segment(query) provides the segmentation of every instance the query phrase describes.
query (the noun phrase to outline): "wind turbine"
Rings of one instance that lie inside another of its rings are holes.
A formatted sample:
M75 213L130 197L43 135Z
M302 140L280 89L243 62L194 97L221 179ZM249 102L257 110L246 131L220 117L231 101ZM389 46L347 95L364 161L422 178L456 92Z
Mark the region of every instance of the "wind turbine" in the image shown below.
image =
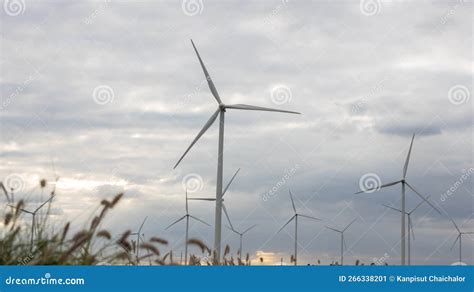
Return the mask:
M341 242L340 246L341 250L341 266L343 265L344 255L344 248L347 248L346 245L344 238L344 232L357 220L355 219L347 225L346 226L346 227L341 230L327 226L325 227L327 228L339 233L340 233L341 237Z
M231 227L228 227L230 230L238 235L239 235L240 239L240 246L239 251L240 261L242 261L242 256L243 252L242 249L243 235L258 225L254 224L242 232L240 232Z
M137 236L137 240L136 251L137 262L139 262L139 255L140 243L141 231L146 221L148 216L147 215L144 219L137 232L131 233L130 234L131 236L135 235Z
M451 245L451 250L455 245L458 240L459 240L459 261L461 264L462 260L462 235L467 234L474 234L474 232L462 232L457 225L454 220L450 217L449 217L456 229L458 233L458 235L453 243L452 247Z
M186 224L185 243L185 265L189 264L188 263L187 259L188 257L188 239L189 223L189 219L191 218L204 224L208 226L210 226L209 224L202 220L194 216L189 214L188 207L188 200L187 189L186 192L186 214L182 217L177 220L164 229L166 230L168 229L177 223L184 219L186 219Z
M28 214L32 215L31 234L30 238L30 242L31 248L33 248L34 236L35 233L37 233L36 226L36 215L39 210L47 203L53 199L55 195L53 193L50 197L33 211L31 211L21 208L20 211ZM12 205L8 205L12 208L16 208L16 207Z
M413 240L415 240L414 228L412 222L411 218L411 214L421 205L426 201L421 201L418 205L410 211L409 212L405 212L406 217L407 215L408 227L408 265L411 265L411 236L413 236ZM403 214L403 211L397 208L383 204L382 205L395 211L399 212Z
M299 216L319 221L321 221L321 219L306 215L297 213L292 194L290 189L290 191L289 192L292 204L292 209L293 207L294 214L280 229L277 233L278 233L287 225L294 219L295 219L295 242L294 247L295 249L294 254L294 264L296 267L297 263L297 245L298 225L298 218Z
M205 76L211 92L218 104L217 110L212 115L180 158L174 167L175 169L185 156L202 135L207 131L217 118L219 115L219 128L218 151L217 176L216 187L216 195L215 222L214 245L214 250L216 254L217 261L220 262L221 244L221 240L222 198L223 159L224 135L224 127L225 113L227 109L264 111L279 112L284 113L301 114L297 112L274 109L250 105L242 104L227 105L223 103L211 78L199 54L197 49L192 40L191 41L192 45L198 58Z
M405 202L405 191L406 187L410 188L413 192L426 202L435 210L440 214L442 213L423 196L410 184L406 180L406 176L408 168L411 153L415 134L413 134L410 145L407 157L406 158L401 179L396 181L360 191L355 194L366 192L377 191L383 188L399 184L401 184L401 232L401 265L405 265L405 258L406 238L405 234L406 230L405 215L406 211Z

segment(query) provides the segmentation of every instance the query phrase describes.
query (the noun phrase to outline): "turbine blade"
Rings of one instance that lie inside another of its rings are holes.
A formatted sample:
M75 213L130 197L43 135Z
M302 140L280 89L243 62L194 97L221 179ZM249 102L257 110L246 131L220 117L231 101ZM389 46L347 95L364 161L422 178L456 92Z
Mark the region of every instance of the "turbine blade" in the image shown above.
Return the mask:
M174 225L182 220L186 217L186 215L182 217L175 221L167 227L164 229L166 230L173 226Z
M206 222L205 221L198 218L194 216L190 215L189 214L190 217L206 225L210 227L211 225Z
M452 250L455 245L460 237L461 235L460 233L456 238L451 247L450 250Z
M280 229L277 233L277 234L286 226L291 222L296 215L293 215Z
M8 203L10 202L10 198L8 194L8 192L5 187L3 183L4 182L0 182L0 186L5 196L6 196L7 202Z
M474 234L474 232L463 232L463 234Z
M413 186L412 186L408 183L405 180L405 184L414 192L428 204L437 212L441 215L441 211L437 208L428 200L422 195L417 191L415 190Z
M401 180L393 182L385 184L384 184L378 187L375 187L363 190L360 191L355 193L356 194L364 193L369 192L375 190L377 190L387 187L397 184L401 182Z
M234 179L240 170L240 168L239 168L232 177L231 179L225 188L222 194L222 198L223 197L228 189L232 183Z
M193 41L191 39L191 42L198 58L204 73L205 74L208 85L214 97L219 104L222 104L222 102L217 91L213 82L204 64L196 47Z
M424 203L424 201L422 201L418 203L415 207L416 208L414 208L409 212L408 212L409 214L413 213L416 209ZM430 199L428 198L432 195L430 195L426 197L426 199Z
M236 104L234 105L226 105L225 108L233 109L246 110L264 111L277 112L295 114L302 114L298 112L282 110L269 108L256 106L243 104Z
M411 217L412 216L408 215L408 219L412 235L413 239L414 240L415 240L415 236L413 223L412 222Z
M245 231L242 232L242 234L244 234L252 229L258 225L256 224L253 225L245 230Z
M224 203L223 205L222 203L222 208L228 221L228 222L232 229L234 229L233 225L232 224L226 208Z
M237 234L239 235L241 234L229 226L227 225L225 225L228 229Z
M300 214L297 215L299 216L315 220L317 221L321 221L321 219L314 217L306 215Z
M49 199L44 202L38 207L37 207L33 213L35 213L43 207L43 206L54 198L54 195L51 195Z
M146 216L141 225L138 231L138 233L140 233L146 221L148 216Z
M188 198L188 200L192 200L205 201L214 201L217 199L213 198Z
M324 226L327 228L336 232L341 233L341 231L331 227L327 226Z
M174 169L177 167L182 160L192 147L199 139L210 127L213 124L217 117L220 111L220 109L218 109L210 118L206 123L204 126L184 153L178 161L174 167Z
M186 197L186 207L185 205L186 209L186 214L190 213L188 211L188 198L187 187L186 189L186 193L185 191Z
M296 212L296 208L294 202L294 201L291 190L289 190L290 197L292 204L293 209L295 214L296 214L297 210Z
M342 231L343 232L347 230L356 220L356 218L346 226Z
M402 210L396 208L385 204L383 204L381 205L385 207L396 211L402 213Z
M409 149L409 150L405 163L403 171L403 177L405 180L406 176L406 175L408 167L409 162L412 149L414 139L415 135L416 134L413 134Z
M460 229L459 228L453 219L448 215L448 217L451 221L459 233L461 233Z

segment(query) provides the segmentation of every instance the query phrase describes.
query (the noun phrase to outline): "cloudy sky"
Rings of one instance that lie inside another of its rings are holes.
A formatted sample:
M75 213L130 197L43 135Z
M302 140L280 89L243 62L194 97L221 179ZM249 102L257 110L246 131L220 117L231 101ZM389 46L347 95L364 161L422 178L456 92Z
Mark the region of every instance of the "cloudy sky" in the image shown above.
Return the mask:
M40 177L53 181L56 173L60 177L52 218L59 226L69 220L78 230L90 219L101 199L125 191L125 198L104 225L115 233L137 228L146 215L145 236L159 235L169 240L176 255L183 249L184 222L166 231L165 227L185 213L184 189L188 187L191 196L215 196L218 127L217 123L201 138L175 171L173 166L218 105L211 94L189 39L193 39L225 104L240 103L299 111L302 115L227 110L225 129L224 184L238 168L242 169L226 195L225 201L235 228L242 230L254 224L259 225L244 237L244 250L253 258L264 257L265 263L288 262L293 251L294 229L293 223L277 234L278 229L293 215L288 190L292 190L299 213L322 218L323 222L299 219L299 264L339 261L339 236L323 226L342 227L357 218L345 235L347 246L345 263L381 261L400 263L400 214L381 205L400 207L400 185L373 193L354 195L365 184L400 180L412 133L416 133L407 179L443 211L441 216L424 203L412 215L416 235L412 245L413 264L449 264L458 261L458 248L450 249L457 235L447 213L466 231L474 231L473 208L473 142L472 85L473 63L472 32L473 26L472 1L244 1L66 1L3 0L1 12L1 100L0 179L32 208L47 196L37 188ZM190 202L190 213L214 225L213 202ZM192 222L190 235L213 245L213 228ZM463 236L463 261L474 265L474 236ZM223 244L230 244L234 255L238 246L238 236L223 229ZM407 190L407 210L415 207L421 199Z

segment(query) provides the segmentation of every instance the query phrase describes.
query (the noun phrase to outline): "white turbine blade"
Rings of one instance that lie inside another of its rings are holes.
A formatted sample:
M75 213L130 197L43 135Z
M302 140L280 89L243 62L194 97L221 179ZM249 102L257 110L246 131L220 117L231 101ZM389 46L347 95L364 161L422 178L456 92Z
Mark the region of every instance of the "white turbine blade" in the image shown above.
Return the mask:
M299 216L311 219L318 221L322 221L320 220L322 219L314 217L306 215L300 214L297 215Z
M196 53L206 78L208 85L214 97L219 104L222 104L222 102L217 91L213 82L204 64L196 47L194 44L194 43L191 39L191 42Z
M223 205L222 203L222 208L228 221L228 222L232 229L234 229L233 225L232 224L226 208L224 203Z
M422 205L425 201L422 201L418 203L415 207L416 208L414 208L408 213L410 214L414 212L418 207ZM430 196L427 196L426 199L429 199Z
M296 215L297 210L296 212L296 208L294 202L294 201L291 190L289 190L290 197L292 204L293 209Z
M225 108L233 109L246 110L264 111L277 112L295 114L302 114L298 112L282 110L269 108L256 106L243 104L236 104L234 105L226 105Z
M237 234L239 235L241 234L229 226L227 225L225 225L228 229Z
M324 226L327 228L336 232L342 233L341 232L341 231L331 227L327 226Z
M37 207L33 213L35 213L43 207L43 206L54 198L54 195L51 195L49 199L44 202L38 207Z
M402 213L402 210L396 208L385 204L383 204L381 205L385 207L401 213Z
M242 234L244 234L252 229L258 225L256 224L253 225L245 230L245 231L242 232Z
M204 221L194 216L190 215L189 214L190 217L206 225L210 227L211 225Z
M277 234L286 226L291 222L296 215L293 215L280 229L277 233Z
M203 201L214 201L217 199L213 198L188 198L188 200L192 200Z
M146 216L141 225L138 231L138 233L140 233L146 221L148 216Z
M355 193L356 194L364 193L369 192L375 190L377 190L394 185L399 183L402 181L398 180L400 181L391 182L391 183L384 184L380 186L375 187L363 190L360 191Z
M453 219L448 215L449 218L459 233L461 233L460 229L459 228Z
M354 220L347 225L342 231L343 232L347 230L356 220L355 218Z
M182 217L177 220L171 224L167 227L164 229L166 230L173 226L174 225L182 220L186 217L186 215Z
M222 198L223 197L228 189L232 183L234 179L240 170L240 168L239 168L232 177L231 179L225 188L222 194Z
M178 161L174 167L175 168L177 167L182 160L192 147L199 139L210 127L216 119L220 111L220 109L218 109L210 118L206 123L204 126L184 153Z
M408 167L409 162L412 149L414 139L415 135L416 134L413 134L409 150L405 163L403 171L403 178L406 178L406 175Z
M428 204L437 212L441 215L441 211L437 208L428 200L422 195L417 191L415 190L413 186L412 186L407 182L405 182L407 186Z
M185 205L186 209L186 214L190 213L188 211L188 198L187 187L186 189L186 193L185 191L186 197L186 207Z
M452 250L459 238L460 238L461 234L459 234L456 238L451 247L450 250Z

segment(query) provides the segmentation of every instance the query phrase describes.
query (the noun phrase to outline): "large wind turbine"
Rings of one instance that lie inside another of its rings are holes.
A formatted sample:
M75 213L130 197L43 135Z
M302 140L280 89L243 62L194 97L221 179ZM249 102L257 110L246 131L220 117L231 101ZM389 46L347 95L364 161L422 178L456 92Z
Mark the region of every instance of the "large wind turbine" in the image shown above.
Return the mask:
M459 240L459 262L462 263L462 235L467 234L474 234L474 232L462 232L457 225L454 220L450 217L449 217L456 229L458 233L458 235L453 243L452 247L451 245L451 250L455 245L458 240Z
M131 233L130 234L131 236L136 235L137 237L136 251L137 263L139 262L139 255L140 243L141 231L147 219L147 217L145 217L142 223L137 232Z
M289 192L293 210L294 211L294 215L283 225L277 233L278 233L287 225L294 219L295 219L295 240L294 249L295 247L294 256L294 264L296 267L297 263L297 245L298 225L298 218L299 216L315 220L320 221L321 219L306 215L297 213L292 194L290 189L290 191Z
M295 114L299 114L298 112L288 111L268 108L243 104L227 105L223 103L211 78L192 40L191 41L192 45L198 58L205 76L211 92L218 104L218 108L211 116L204 126L178 161L174 167L175 169L191 148L210 127L212 125L219 114L219 129L218 152L217 174L216 189L215 229L214 240L214 251L218 262L220 262L221 242L221 228L222 206L222 188L223 166L224 129L225 113L227 109L266 111L288 113Z
M188 263L187 259L188 255L188 240L189 222L189 218L191 218L204 224L208 226L210 226L209 224L202 220L194 216L189 214L188 207L188 200L187 189L186 191L186 213L185 215L174 222L167 227L166 226L166 230L168 229L177 223L184 219L186 219L186 224L185 243L185 265L189 264Z
M402 210L401 219L401 265L405 265L405 258L406 238L405 234L406 230L405 215L406 211L405 202L405 190L406 186L410 189L423 200L425 201L434 209L440 214L442 213L423 196L410 184L406 180L406 176L411 153L415 134L413 134L410 145L407 157L406 158L401 179L396 181L360 191L355 194L366 192L377 191L383 188L399 184L401 184L401 212Z
M39 210L47 203L53 199L55 195L52 192L52 195L44 202L33 211L31 211L21 208L20 211L28 214L32 215L31 234L30 239L30 243L32 249L33 247L34 237L37 232L36 223L36 215ZM12 208L16 208L16 207L12 205L8 205Z
M344 248L347 248L346 245L344 237L344 232L357 220L355 219L347 225L346 226L346 227L341 230L327 226L325 227L332 230L338 233L340 233L341 237L341 242L340 246L341 250L341 266L343 265L344 255Z
M251 230L252 229L258 225L255 224L249 227L245 230L241 232L238 231L232 227L228 227L231 231L238 235L239 235L240 239L240 243L239 254L240 261L242 261L242 253L243 255L242 246L243 238L244 234Z
M413 236L413 240L415 240L414 228L412 222L411 218L411 214L422 204L426 201L422 201L417 205L411 211L407 212L405 212L406 217L407 215L408 227L408 240L407 238L408 244L408 265L411 265L411 236ZM397 208L383 204L382 205L395 211L399 212L403 214L403 211Z

